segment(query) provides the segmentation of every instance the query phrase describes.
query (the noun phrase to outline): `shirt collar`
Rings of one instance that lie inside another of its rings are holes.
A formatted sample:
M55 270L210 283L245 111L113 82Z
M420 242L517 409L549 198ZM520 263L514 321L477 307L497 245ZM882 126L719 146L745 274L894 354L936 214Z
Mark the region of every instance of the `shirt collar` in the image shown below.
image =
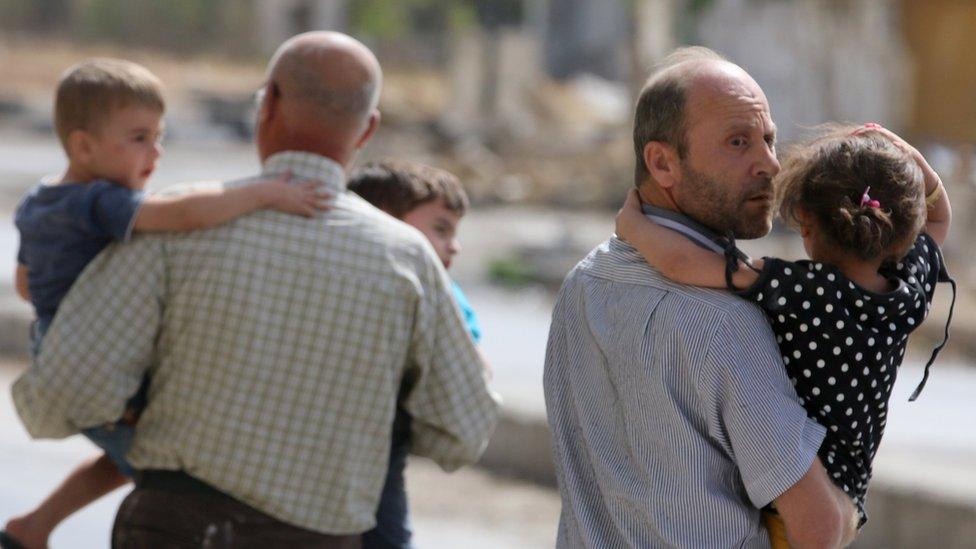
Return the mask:
M271 155L263 162L262 175L279 175L289 172L298 178L319 180L324 183L326 189L337 194L342 193L346 190L346 176L344 168L332 159L313 153L297 151L283 151Z
M644 215L659 225L663 226L680 233L702 248L721 254L727 245L727 240L713 230L681 213L647 204L643 204L642 207Z

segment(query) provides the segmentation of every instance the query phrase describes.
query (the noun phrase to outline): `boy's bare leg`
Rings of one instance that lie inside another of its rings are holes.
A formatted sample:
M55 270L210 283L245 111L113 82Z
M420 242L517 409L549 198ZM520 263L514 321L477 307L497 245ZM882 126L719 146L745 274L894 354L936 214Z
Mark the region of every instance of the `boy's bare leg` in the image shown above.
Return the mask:
M24 545L27 549L46 548L50 534L58 524L73 513L119 487L125 485L129 480L104 453L84 462L78 467L35 509L24 515L10 519L4 528L6 532Z

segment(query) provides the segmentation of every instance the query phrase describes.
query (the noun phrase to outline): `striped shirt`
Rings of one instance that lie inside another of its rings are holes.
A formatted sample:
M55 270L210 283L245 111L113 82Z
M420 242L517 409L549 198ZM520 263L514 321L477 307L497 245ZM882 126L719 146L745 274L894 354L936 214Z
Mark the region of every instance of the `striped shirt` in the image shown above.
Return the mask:
M478 459L496 422L496 399L488 389L483 364L455 304L447 275L423 234L345 191L345 176L340 166L327 158L289 151L270 157L264 165L265 176L292 172L295 176L320 180L336 198L334 209L310 219L268 211L257 212L212 230L138 237L128 244L111 246L88 266L61 306L35 364L14 384L13 398L27 430L35 437L65 437L87 427L117 420L147 371L151 377L147 407L140 418L129 460L138 469L179 469L286 523L325 533L347 534L371 528L386 472L398 391L405 388L399 405L412 416L412 452L432 459L448 470Z
M680 285L663 278L629 245L613 237L593 251L567 276L556 303L547 349L544 380L547 411L562 502L557 547L768 547L769 541L757 511L788 489L808 471L824 436L824 429L806 415L786 375L774 337L764 316L755 306L724 292Z

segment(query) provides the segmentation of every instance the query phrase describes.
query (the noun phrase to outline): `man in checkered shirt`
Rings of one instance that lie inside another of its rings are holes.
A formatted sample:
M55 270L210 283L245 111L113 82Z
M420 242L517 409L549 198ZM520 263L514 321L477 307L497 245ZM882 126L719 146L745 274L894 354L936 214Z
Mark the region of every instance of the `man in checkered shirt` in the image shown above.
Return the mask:
M107 249L88 267L61 306L34 365L14 384L13 399L25 426L34 438L65 438L83 428L115 422L147 373L150 377L149 402L138 423L129 461L141 472L135 488L120 507L113 534L114 547L209 546L272 546L359 547L359 534L372 527L386 468L394 415L398 407L411 416L412 451L452 470L478 459L496 422L497 399L487 386L486 371L452 297L448 278L429 244L419 232L385 214L345 190L345 169L377 128L381 70L373 54L359 42L339 33L309 32L290 39L274 55L260 97L256 138L262 173L223 185L241 185L252 179L291 172L297 180L316 179L335 199L334 209L313 219L261 211L212 230L142 237Z

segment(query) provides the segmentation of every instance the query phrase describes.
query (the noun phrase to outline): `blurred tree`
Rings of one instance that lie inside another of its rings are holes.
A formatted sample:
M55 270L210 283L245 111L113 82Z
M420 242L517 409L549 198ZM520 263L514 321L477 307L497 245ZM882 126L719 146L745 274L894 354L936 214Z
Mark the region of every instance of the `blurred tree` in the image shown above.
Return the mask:
M479 22L477 6L483 0L400 0L396 2L385 0L358 0L349 4L349 31L367 40L382 58L398 64L404 63L409 64L415 63L440 65L446 62L452 50L452 35L456 32L461 32ZM505 0L509 2L522 0Z
M0 28L10 31L35 31L36 22L35 17L37 5L31 0L0 0Z
M34 16L36 27L39 31L44 32L60 31L66 28L70 18L71 8L69 0L35 0L34 4L35 8L35 12Z
M189 53L215 46L218 24L218 0L170 0L163 2L152 0L81 0L83 8L79 10L78 32L80 38L97 41L110 41L124 44L163 48L181 53Z
M395 40L416 32L423 33L443 33L455 28L469 25L475 21L475 5L484 3L473 0L402 0L395 2L384 0L360 0L350 5L350 24L352 32L383 40ZM506 0L505 3L520 0Z

